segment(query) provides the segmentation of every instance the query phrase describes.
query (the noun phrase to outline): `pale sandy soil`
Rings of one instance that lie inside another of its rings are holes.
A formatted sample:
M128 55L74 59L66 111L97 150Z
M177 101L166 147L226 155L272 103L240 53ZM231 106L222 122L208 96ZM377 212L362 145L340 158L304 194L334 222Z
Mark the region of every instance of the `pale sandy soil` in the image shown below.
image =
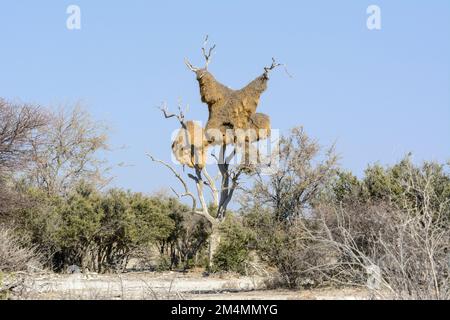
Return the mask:
M219 300L229 300L233 299L242 300L299 300L360 299L369 299L370 295L366 290L349 288L345 289L333 289L301 290L294 291L284 290L266 290L266 279L259 277L241 277L228 275L222 276L204 276L200 273L186 274L171 272L165 273L130 273L118 275L99 275L95 274L85 275L81 274L67 275L45 274L41 275L27 276L24 284L25 288L17 298L26 299L93 299L97 300L110 299L137 299L152 300L156 299Z

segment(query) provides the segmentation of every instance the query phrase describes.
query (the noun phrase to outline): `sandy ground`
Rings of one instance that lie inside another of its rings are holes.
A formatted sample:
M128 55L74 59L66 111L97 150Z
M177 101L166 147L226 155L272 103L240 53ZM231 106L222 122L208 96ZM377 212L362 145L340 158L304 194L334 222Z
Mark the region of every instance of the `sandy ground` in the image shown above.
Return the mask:
M224 276L204 276L200 273L190 274L185 274L173 272L165 273L130 273L118 275L101 275L93 274L85 275L81 274L67 275L48 274L27 276L24 284L25 288L17 298L26 299L93 299L97 300L110 299L120 299L159 300L163 299L212 300L293 300L327 300L338 299L342 300L369 299L370 295L366 290L349 288L345 289L325 289L291 291L287 290L266 290L266 279L259 277L241 277L228 275Z

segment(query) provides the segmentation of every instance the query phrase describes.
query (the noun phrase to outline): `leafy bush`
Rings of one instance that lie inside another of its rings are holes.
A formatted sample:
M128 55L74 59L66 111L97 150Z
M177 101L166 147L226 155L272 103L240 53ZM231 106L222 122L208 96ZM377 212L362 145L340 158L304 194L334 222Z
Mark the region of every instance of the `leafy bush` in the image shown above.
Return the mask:
M205 253L210 226L208 221L202 217L191 213L185 208L178 205L171 211L170 218L174 221L175 225L168 237L160 241L160 252L170 259L169 269L172 269L180 267L185 270L202 264L201 262Z
M58 240L64 260L63 262L64 266L76 265L81 266L84 270L88 265L89 255L95 243L94 239L101 227L101 223L102 213L99 209L99 205L101 200L100 195L95 192L91 187L84 185L80 185L77 189L61 206L58 210L62 220L61 228L57 231Z
M244 226L242 221L229 215L229 216L225 222L221 227L221 240L218 248L213 260L213 271L230 271L243 274L246 271L245 264L250 258L250 251L253 239L253 234L250 229Z
M141 249L153 247L171 236L175 229L174 212L185 210L183 206L176 200L165 197L148 196L114 189L102 194L87 184L81 184L72 192L66 196L51 195L32 188L26 191L34 205L19 211L14 215L15 219L11 221L16 227L16 233L37 247L46 257L46 265L56 271L63 271L69 266L74 264L91 271L104 272L115 270L123 270L135 251L150 251Z
M118 190L110 190L102 199L100 203L100 210L102 213L102 217L100 221L101 228L95 238L97 263L99 270L123 270L127 264L134 251L140 248L154 244L159 240L168 236L175 225L171 220L165 202L170 200L146 197L141 194L135 194Z

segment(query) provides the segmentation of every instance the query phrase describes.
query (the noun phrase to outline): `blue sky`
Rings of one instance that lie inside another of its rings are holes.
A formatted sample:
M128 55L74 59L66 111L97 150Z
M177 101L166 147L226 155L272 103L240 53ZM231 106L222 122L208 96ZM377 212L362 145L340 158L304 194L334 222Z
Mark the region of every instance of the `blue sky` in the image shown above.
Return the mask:
M273 1L105 1L2 0L0 6L0 36L2 43L0 54L0 96L8 99L49 105L68 104L81 101L97 120L105 121L111 128L111 143L115 150L107 155L112 165L123 162L131 166L113 168L114 185L138 191L150 192L176 183L170 173L150 162L144 154L148 151L165 160L170 160L170 135L177 126L176 121L163 121L155 107L165 100L174 109L179 98L190 106L189 118L206 121L208 109L200 102L197 84L192 73L185 68L183 61L186 56L195 64L202 65L200 49L205 33L218 47L209 68L220 81L231 87L241 87L261 73L273 56L287 65L294 78L289 78L282 70L273 73L268 90L262 98L259 110L272 116L273 127L285 132L293 126L303 125L308 133L325 145L336 142L342 166L360 175L369 163L391 164L412 150L416 161L431 160L446 161L450 156L450 2L442 0L424 1L411 0ZM66 7L71 4L79 5L82 13L82 30L70 31L66 28ZM382 27L381 31L369 31L366 26L366 9L371 3L381 7Z

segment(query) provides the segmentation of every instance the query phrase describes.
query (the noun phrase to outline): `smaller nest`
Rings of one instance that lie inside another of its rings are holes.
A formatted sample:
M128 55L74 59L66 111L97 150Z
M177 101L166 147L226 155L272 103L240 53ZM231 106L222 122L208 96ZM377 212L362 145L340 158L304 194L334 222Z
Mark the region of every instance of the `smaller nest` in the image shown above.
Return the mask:
M193 168L197 165L201 170L206 164L206 162L208 145L205 137L203 128L195 121L190 121L186 122L186 128L181 128L178 133L172 145L172 150L174 155L178 162L191 168Z

